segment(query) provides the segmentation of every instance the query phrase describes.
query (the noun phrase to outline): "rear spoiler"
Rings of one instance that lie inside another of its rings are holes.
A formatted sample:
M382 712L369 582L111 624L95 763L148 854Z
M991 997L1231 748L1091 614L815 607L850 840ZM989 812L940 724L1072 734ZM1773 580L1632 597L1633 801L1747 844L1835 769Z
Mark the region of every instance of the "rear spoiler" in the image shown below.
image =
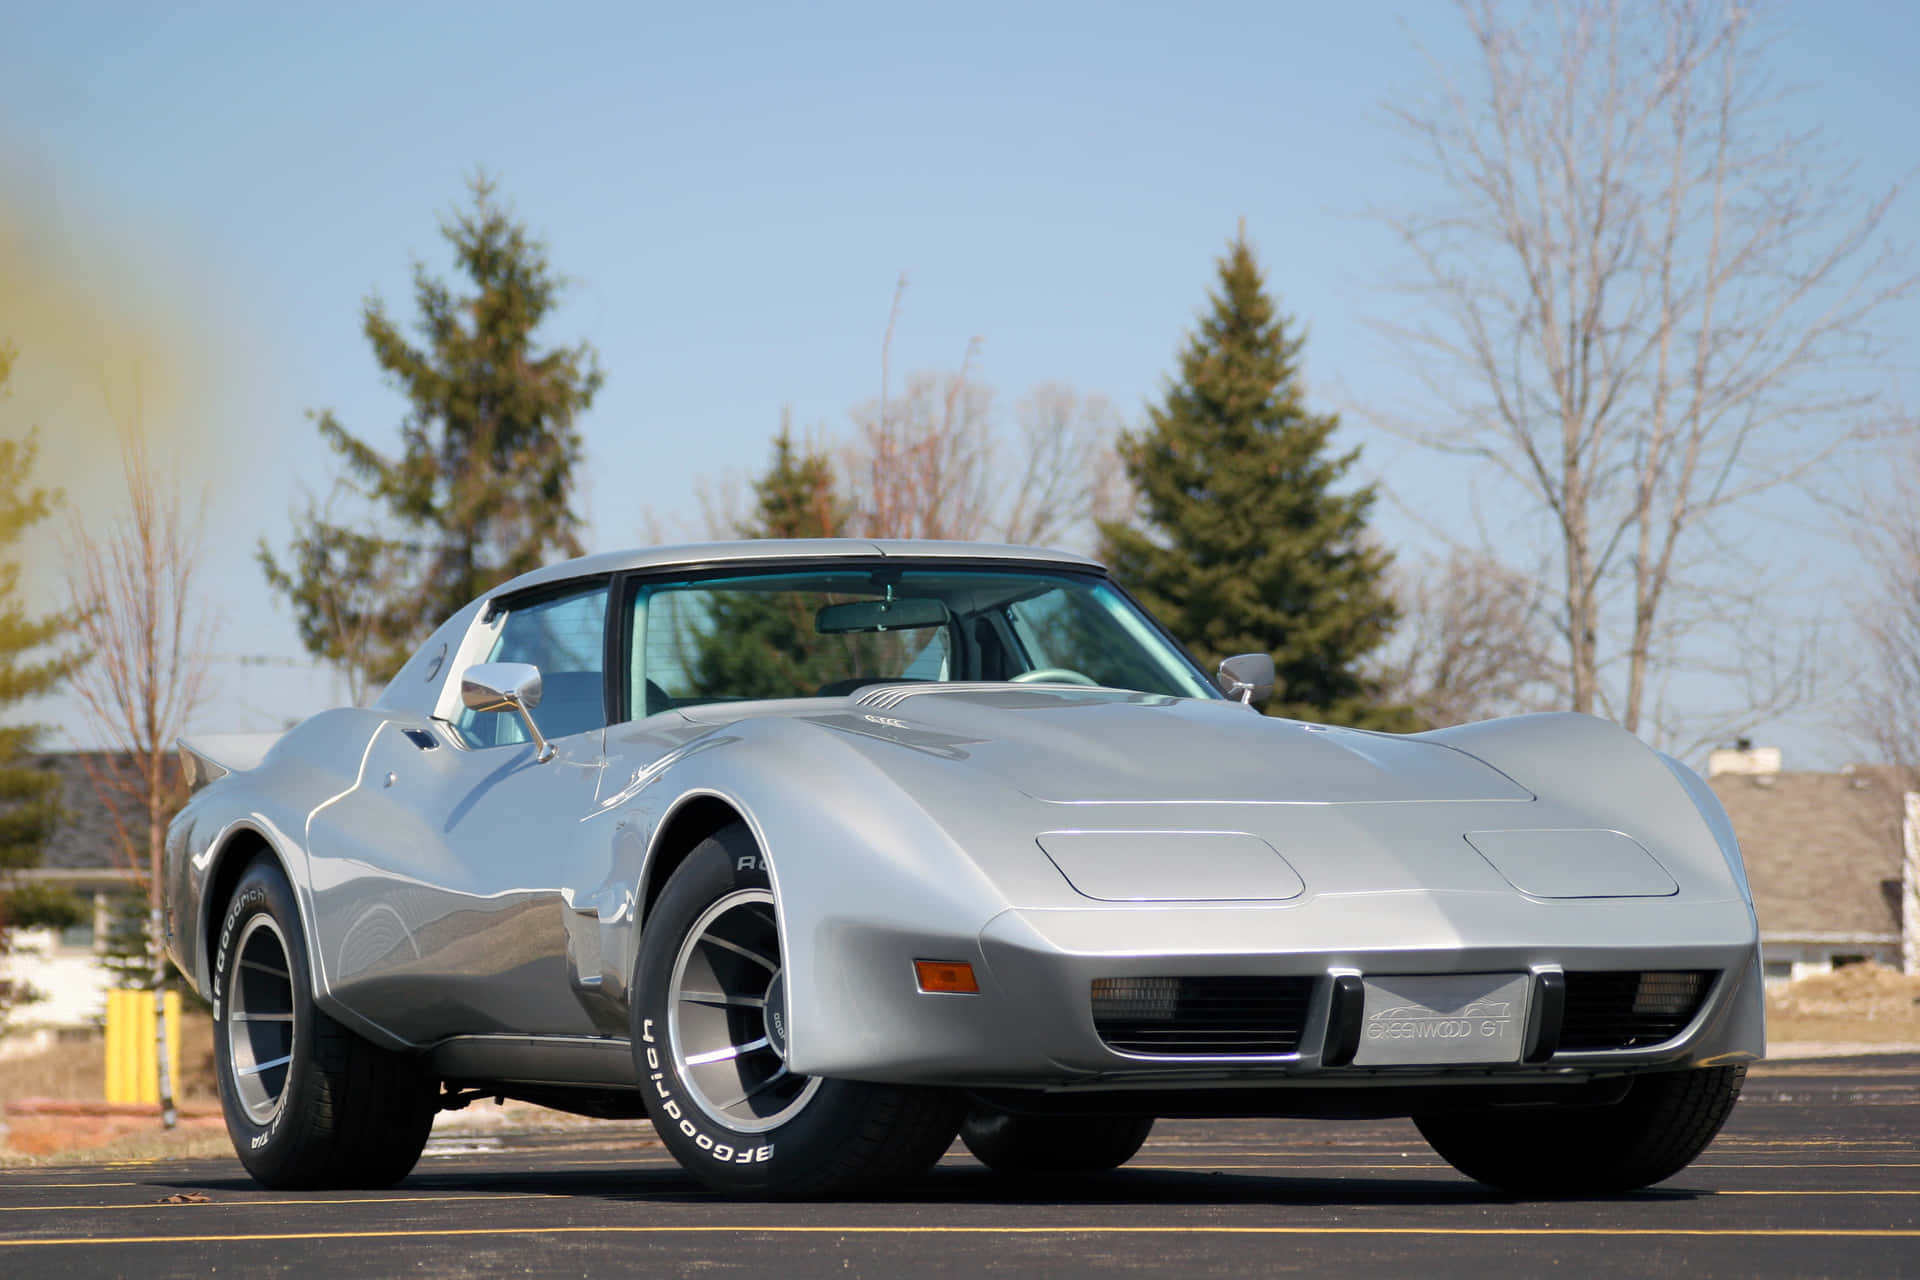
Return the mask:
M177 741L189 790L196 790L230 773L247 771L257 767L282 735L277 733L252 734L199 735L192 739L181 738Z

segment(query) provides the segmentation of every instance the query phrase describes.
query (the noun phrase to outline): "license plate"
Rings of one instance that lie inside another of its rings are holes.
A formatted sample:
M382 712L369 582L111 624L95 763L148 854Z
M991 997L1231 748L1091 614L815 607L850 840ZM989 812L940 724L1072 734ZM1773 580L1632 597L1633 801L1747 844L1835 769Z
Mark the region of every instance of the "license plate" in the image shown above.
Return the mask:
M1364 1001L1362 1035L1354 1060L1356 1066L1434 1065L1517 1062L1522 1055L1530 980L1524 973L1363 977Z

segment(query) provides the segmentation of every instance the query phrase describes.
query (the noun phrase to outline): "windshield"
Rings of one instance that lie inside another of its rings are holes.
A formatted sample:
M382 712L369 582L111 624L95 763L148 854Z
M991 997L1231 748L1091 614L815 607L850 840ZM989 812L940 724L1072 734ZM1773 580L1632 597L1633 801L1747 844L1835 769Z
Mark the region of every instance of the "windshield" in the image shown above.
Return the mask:
M639 715L674 706L738 700L846 695L868 684L905 681L1023 681L1093 685L1184 697L1219 697L1212 684L1136 607L1104 580L1067 573L889 566L746 575L643 585L633 599L631 703Z

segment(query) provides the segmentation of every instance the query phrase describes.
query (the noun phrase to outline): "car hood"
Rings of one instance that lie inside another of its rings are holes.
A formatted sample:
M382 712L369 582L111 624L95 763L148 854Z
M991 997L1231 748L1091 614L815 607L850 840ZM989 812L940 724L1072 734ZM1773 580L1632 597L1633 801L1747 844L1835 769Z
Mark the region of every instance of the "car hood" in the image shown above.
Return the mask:
M1221 803L1318 805L1528 800L1533 796L1509 777L1465 752L1428 741L1265 717L1231 702L1174 698L1110 690L1010 685L889 685L866 689L841 711L806 717L831 729L980 769L1034 799L1056 803Z

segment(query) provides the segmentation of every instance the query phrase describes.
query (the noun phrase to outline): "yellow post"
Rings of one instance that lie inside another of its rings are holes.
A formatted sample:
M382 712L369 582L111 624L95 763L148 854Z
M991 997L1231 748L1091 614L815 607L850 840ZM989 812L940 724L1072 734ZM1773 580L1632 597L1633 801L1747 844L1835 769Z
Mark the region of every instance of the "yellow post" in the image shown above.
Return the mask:
M109 989L106 994L106 1006L104 1060L104 1083L105 1099L110 1102L115 1100L116 1087L115 1074L120 1026L117 1008L117 990Z
M176 1100L183 1088L180 1066L180 1050L182 1033L181 998L179 991L170 990L165 993L165 1014L168 1033L168 1076ZM155 1102L159 1101L157 1083Z
M130 995L138 1002L139 1016L135 1024L139 1027L140 1042L134 1058L137 1067L137 1095L134 1101L158 1103L158 1069L156 1053L156 1023L151 993L134 992Z
M115 989L108 992L106 1039L106 1098L107 1102L159 1103L155 1018L152 992L127 989ZM179 1089L179 1036L180 996L171 990L164 995L169 1034L168 1041L170 1077Z
M127 1050L132 1037L129 1022L129 1011L125 999L129 992L119 989L113 989L108 992L106 1039L106 1101L111 1102L131 1101L126 1081L126 1066L131 1062Z

